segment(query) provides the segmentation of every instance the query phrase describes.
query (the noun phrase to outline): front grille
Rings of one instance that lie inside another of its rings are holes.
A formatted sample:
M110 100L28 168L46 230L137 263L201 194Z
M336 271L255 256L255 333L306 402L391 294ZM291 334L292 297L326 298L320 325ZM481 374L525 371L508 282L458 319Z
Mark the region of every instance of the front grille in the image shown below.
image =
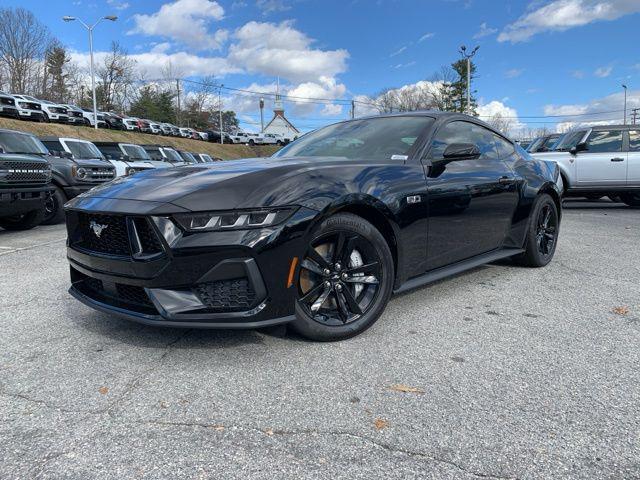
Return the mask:
M50 110L55 113L66 114L67 114L67 110L63 108L59 107L51 107Z
M74 117L79 118L83 118L83 116L82 112L72 111L69 114Z
M74 286L78 291L92 299L114 306L143 313L157 314L157 311L143 288L138 286L109 282L90 277L71 267L71 279Z
M3 97L0 98L0 103L4 104L5 105L10 105L14 106L15 104L15 100L11 98Z
M20 107L31 110L41 110L41 106L38 104L30 102L19 102Z
M256 301L256 294L251 284L247 278L240 278L236 279L224 280L199 284L194 288L194 292L207 308L207 310L213 313L232 312L246 311L251 309L254 305Z
M78 249L101 254L130 257L138 259L162 254L164 250L160 237L153 226L150 219L143 217L128 217L124 215L93 214L88 212L71 210L67 212L67 225L69 241L69 245Z
M159 239L148 220L144 218L135 218L134 221L135 227L142 251L145 255L151 255L162 252L162 245Z
M7 172L3 181L13 184L23 183L28 184L45 184L49 182L51 177L51 172L50 167L46 164L35 162L3 161L0 164L0 169Z
M115 174L115 170L111 168L89 168L88 171L88 176L91 181L102 182L110 181L114 178Z
M78 237L74 245L83 249L99 253L123 256L131 256L131 251L126 219L125 216L97 214L90 214L79 211L77 221L77 231Z

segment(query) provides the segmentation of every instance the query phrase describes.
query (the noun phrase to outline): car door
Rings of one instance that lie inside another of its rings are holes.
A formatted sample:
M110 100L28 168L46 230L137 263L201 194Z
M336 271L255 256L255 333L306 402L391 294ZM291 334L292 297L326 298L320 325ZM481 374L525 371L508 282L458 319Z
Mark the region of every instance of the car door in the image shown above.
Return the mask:
M440 127L436 133L426 157L429 218L427 240L427 261L429 269L439 268L501 247L505 239L518 198L515 175L511 169L499 156L496 149L494 133L476 123L460 120L454 120ZM455 143L472 143L480 149L480 156L473 159L445 162L443 154L447 147Z
M617 185L621 186L626 185L627 177L627 152L623 150L623 131L619 129L603 130L599 129L591 131L586 141L587 150L577 154L576 163L577 187L613 186Z
M638 129L629 131L629 141L627 175L627 186L633 186L640 187L640 126Z

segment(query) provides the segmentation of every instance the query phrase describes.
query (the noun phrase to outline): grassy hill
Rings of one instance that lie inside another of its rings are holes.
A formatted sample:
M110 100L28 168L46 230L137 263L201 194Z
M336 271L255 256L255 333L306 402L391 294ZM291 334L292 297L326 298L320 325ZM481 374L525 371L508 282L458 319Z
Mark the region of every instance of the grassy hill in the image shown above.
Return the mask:
M206 153L224 159L230 159L271 156L278 148L271 146L225 145L196 140L147 134L134 132L129 132L106 129L98 129L50 123L42 123L0 118L0 128L4 128L32 133L38 136L50 136L78 138L93 141L114 141L138 144L159 144L172 146L179 149L197 153Z

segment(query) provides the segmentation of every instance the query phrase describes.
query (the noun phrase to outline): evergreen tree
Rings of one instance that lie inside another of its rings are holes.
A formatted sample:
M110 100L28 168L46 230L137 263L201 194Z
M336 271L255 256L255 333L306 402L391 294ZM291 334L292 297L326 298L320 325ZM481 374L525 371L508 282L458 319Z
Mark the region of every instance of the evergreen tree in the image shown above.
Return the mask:
M476 109L477 103L475 96L476 90L471 89L471 100L469 108L467 108L467 59L460 59L451 65L456 75L455 79L447 88L447 101L451 111L466 113L473 115L477 115ZM471 60L470 64L471 68L471 84L476 77L476 66Z

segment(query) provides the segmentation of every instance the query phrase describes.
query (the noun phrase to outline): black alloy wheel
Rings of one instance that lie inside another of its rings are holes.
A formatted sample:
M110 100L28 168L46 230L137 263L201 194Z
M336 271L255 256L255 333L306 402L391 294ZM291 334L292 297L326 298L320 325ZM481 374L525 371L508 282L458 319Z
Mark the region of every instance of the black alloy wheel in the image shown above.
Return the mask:
M525 252L513 258L515 262L521 265L531 267L542 267L547 265L552 259L556 250L560 224L560 219L557 205L553 199L549 194L542 194L537 197L530 214L530 221L525 240Z
M538 217L538 223L536 235L536 241L538 248L538 250L542 255L547 256L554 250L557 233L557 215L550 204L545 204L540 210Z
M387 243L380 233L372 225L361 218L350 214L340 214L326 220L315 234L300 264L297 283L298 295L296 307L297 319L293 325L296 330L306 337L316 340L337 340L350 337L363 331L374 323L383 311L389 298L393 281L393 264Z
M53 225L61 223L64 219L64 211L63 207L67 200L62 190L56 186L51 194L47 196L45 203L43 225Z

